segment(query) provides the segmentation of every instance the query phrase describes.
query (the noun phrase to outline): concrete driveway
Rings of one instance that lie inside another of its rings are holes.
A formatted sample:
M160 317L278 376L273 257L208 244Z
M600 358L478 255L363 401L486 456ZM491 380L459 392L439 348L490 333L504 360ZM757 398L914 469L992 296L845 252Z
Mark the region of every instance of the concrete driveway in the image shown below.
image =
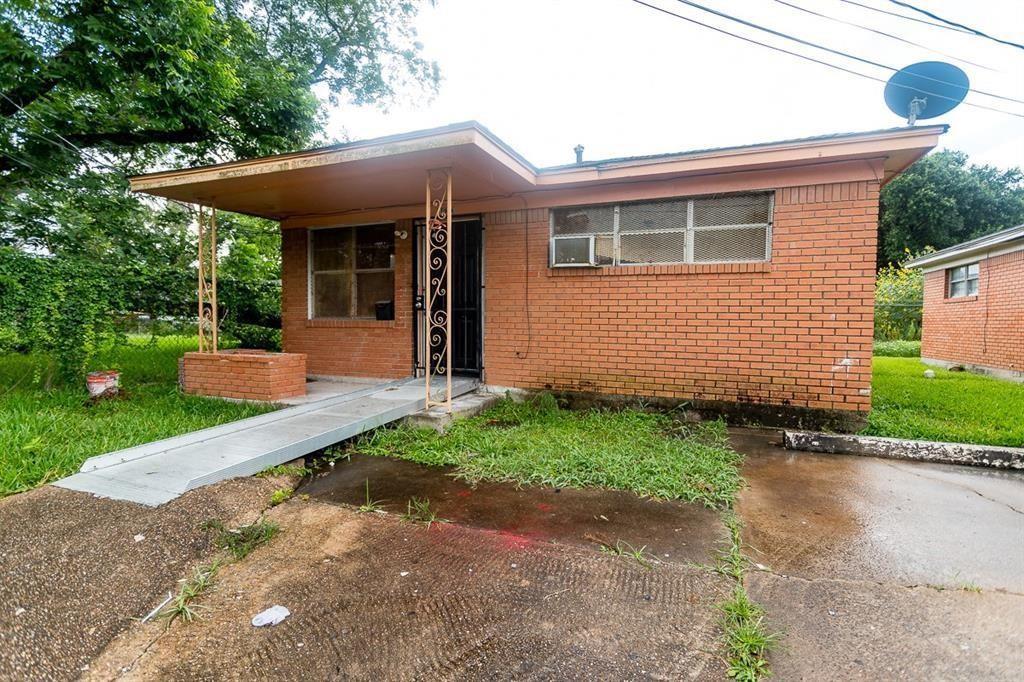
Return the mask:
M749 487L741 494L738 510L743 521L747 553L765 568L748 575L748 592L767 608L772 627L785 632L785 642L771 659L778 679L1018 679L1024 667L1024 477L1023 473L856 457L791 453L772 444L778 437L736 430L732 443L748 457L743 471Z
M0 679L212 679L262 677L289 679L722 679L725 673L715 606L729 590L730 582L696 564L710 562L724 533L718 514L693 506L642 500L626 493L463 485L445 472L387 459L357 458L307 485L290 501L267 511L270 493L289 481L257 478L232 480L192 492L156 510L49 487L0 501ZM777 679L1013 679L1024 664L1024 517L1021 513L1024 482L1019 474L878 460L789 453L771 445L772 435L736 431L733 444L748 456L744 471L749 484L739 502L748 554L762 567L748 574L748 591L767 608L771 627L786 635L771 657ZM280 535L242 561L221 568L215 588L201 598L203 618L191 624L138 623L183 576L215 555L201 521L214 516L231 524L248 523L264 512L283 528ZM373 497L400 512L411 495L430 497L437 514L455 522L427 527L401 520L398 514L358 514L368 479ZM654 568L598 551L598 542L647 545ZM288 607L293 615L276 627L255 629L250 617L275 603Z

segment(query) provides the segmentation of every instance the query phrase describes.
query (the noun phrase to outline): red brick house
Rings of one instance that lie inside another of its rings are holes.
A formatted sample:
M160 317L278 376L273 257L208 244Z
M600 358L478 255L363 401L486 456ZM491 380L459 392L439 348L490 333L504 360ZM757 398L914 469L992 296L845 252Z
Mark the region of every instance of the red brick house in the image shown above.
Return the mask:
M924 297L921 356L924 362L940 366L962 366L968 369L1024 381L1024 224L954 246L910 261L907 266L921 268L924 273Z
M470 123L247 161L146 175L131 180L137 191L280 221L283 238L283 340L285 351L305 354L310 375L402 377L425 373L429 356L445 347L440 331L449 334L451 367L495 388L545 389L572 395L638 397L728 409L741 405L769 416L782 412L861 418L869 410L878 189L934 147L946 126L921 126L662 155L589 161L538 169L478 123ZM433 252L424 233L424 217L434 218L450 209L452 295L435 296ZM448 317L443 327L430 326L438 300Z

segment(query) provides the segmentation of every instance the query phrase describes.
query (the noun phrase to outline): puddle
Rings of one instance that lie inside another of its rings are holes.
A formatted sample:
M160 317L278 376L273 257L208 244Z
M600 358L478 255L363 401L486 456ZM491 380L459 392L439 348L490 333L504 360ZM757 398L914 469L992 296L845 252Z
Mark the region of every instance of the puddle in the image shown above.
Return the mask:
M560 489L538 486L518 488L514 484L482 482L474 486L453 477L452 467L430 467L394 458L353 455L350 461L339 460L333 468L325 468L302 486L301 492L321 501L359 506L365 502L367 480L371 499L383 502L382 508L390 512L404 513L410 497L428 498L439 517L458 524L496 531L520 542L555 542L596 548L599 543L614 545L619 539L637 547L646 546L648 553L663 561L678 562L709 562L725 535L718 513L699 505L646 499L627 492L595 489Z

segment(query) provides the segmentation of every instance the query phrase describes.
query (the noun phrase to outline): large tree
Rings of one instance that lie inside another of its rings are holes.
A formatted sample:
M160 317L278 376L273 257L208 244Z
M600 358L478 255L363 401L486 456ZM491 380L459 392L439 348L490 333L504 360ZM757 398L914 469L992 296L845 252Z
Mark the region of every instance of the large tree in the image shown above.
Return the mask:
M421 58L412 23L418 5L406 0L0 0L0 192L21 189L38 177L73 173L84 164L139 170L172 153L194 161L278 152L306 144L320 128L321 108L313 89L319 85L331 98L360 103L387 102L399 83L411 79L433 89L438 79L435 65Z
M991 166L969 164L967 155L962 152L946 150L925 157L886 186L881 194L879 266L905 260L908 253L917 253L928 247L940 249L1001 229L1024 223L1024 173L1018 168L1003 170Z

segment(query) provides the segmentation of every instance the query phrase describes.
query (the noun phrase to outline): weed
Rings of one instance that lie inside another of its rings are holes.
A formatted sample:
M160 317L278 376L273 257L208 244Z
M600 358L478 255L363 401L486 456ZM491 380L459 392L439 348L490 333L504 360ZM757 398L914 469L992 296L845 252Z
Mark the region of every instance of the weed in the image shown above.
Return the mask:
M213 586L216 574L220 566L220 562L216 560L208 566L195 568L191 576L180 581L180 587L178 593L159 613L160 618L166 619L168 628L178 618L189 624L199 617L199 610L201 606L195 603L198 597Z
M214 543L216 547L226 550L237 560L243 559L255 549L266 543L278 533L280 527L275 523L261 518L252 524L233 529L226 528L222 522L216 519L211 519L202 524L202 529L215 532Z
M653 558L647 555L645 546L637 548L627 542L618 539L613 547L602 543L600 546L601 552L615 556L622 556L631 558L646 569L653 569Z
M273 492L270 499L269 504L270 507L275 507L290 499L294 493L294 489L290 488L281 488Z
M282 464L270 467L258 473L257 476L262 477L289 476L303 477L313 472L310 468L300 464Z
M721 625L725 635L725 642L728 659L728 676L742 682L755 682L771 675L767 655L769 650L780 638L779 633L771 633L766 630L764 620L765 610L750 599L743 584L743 575L749 562L742 554L741 526L738 517L729 509L722 515L729 532L729 539L726 548L716 563L715 570L731 578L734 582L733 592L729 599L717 605L723 616Z
M372 500L370 496L368 479L366 479L365 503L358 508L358 513L369 513L373 512L380 513L385 513L381 506L384 500Z
M434 510L431 509L429 499L413 497L409 501L407 505L407 512L402 516L403 520L425 524L428 530L433 523L447 523L446 519L439 518Z
M968 592L979 594L982 592L982 588L978 585L974 583L970 582L965 582L960 585L960 589L963 591Z

